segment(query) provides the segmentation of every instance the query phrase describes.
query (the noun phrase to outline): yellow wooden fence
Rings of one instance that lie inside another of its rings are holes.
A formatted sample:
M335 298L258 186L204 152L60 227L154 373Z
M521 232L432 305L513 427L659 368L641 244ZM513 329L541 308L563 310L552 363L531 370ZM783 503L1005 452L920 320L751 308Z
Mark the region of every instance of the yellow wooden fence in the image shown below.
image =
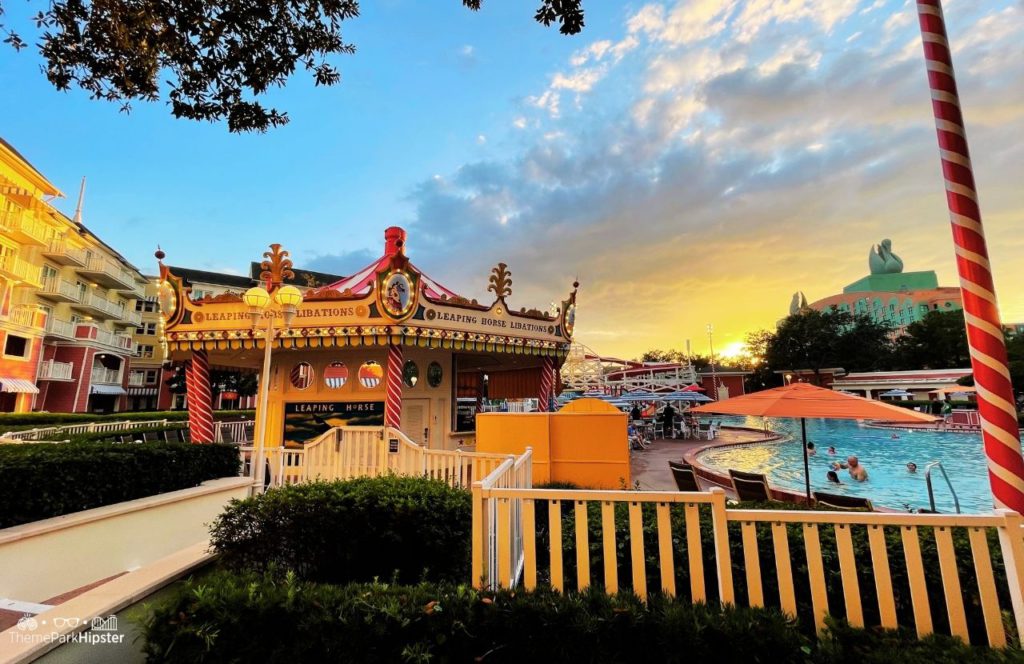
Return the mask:
M920 637L933 632L933 611L944 611L942 622L954 636L970 641L960 574L967 570L977 583L976 604L968 607L983 620L985 642L999 648L1008 642L1002 611L1006 610L1018 635L1024 634L1024 542L1020 515L1014 512L979 515L958 515L728 509L725 493L719 488L706 493L542 490L499 486L484 480L473 485L473 579L478 587L512 587L517 581L516 566L521 557L523 585L529 590L544 582L558 590L587 588L596 580L592 564L601 571L598 580L609 594L620 590L620 562L630 561L629 578L623 584L643 599L654 590L673 596L686 593L693 602L709 601L705 565L714 566L714 596L723 604L773 605L792 615L799 613L793 575L806 575L800 585L810 588L811 610L816 628L821 629L830 608L820 533L832 529L841 578L843 612L853 626L866 626L861 595L861 581L874 585L879 626L892 629L899 625L886 528L899 532L902 549L894 563L905 569L908 588L899 587L901 599L909 592L913 626ZM942 605L933 608L929 596L919 534L931 531L942 582ZM987 533L998 530L1000 559L1005 569L1006 588L997 588ZM970 562L958 564L952 531L965 528L970 542ZM730 523L739 533L742 555L742 576L736 580L730 545ZM616 507L628 514L628 548L620 548L615 523ZM854 545L854 530L859 538L867 537L871 565L858 568ZM575 563L563 560L563 522L574 530ZM764 578L758 537L770 537L773 567ZM600 546L590 542L590 504L600 505ZM791 525L797 524L805 563L796 567L791 550ZM685 558L688 594L677 588L676 557ZM545 530L549 551L537 552L538 524ZM710 552L701 535L702 511L706 529L710 514ZM656 583L647 578L649 556L657 560ZM537 504L547 505L547 523L537 524ZM566 580L566 563L575 568L575 579ZM764 595L765 580L774 589L772 598ZM571 515L563 517L562 503L572 506ZM1009 597L1009 606L1000 606L1000 596ZM497 527L489 527L488 519L497 519ZM744 590L738 601L737 584ZM542 557L547 567L538 569Z

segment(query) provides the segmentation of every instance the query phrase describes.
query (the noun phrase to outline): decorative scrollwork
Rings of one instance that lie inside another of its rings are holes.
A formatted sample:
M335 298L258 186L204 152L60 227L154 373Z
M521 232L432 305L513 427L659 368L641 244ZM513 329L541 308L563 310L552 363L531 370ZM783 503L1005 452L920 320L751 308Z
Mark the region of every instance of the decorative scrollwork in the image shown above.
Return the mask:
M496 267L492 269L492 273L489 279L489 285L487 290L495 293L498 298L505 298L512 294L511 287L512 283L511 274L505 263L499 263Z
M294 273L292 270L293 263L289 257L289 252L282 250L280 244L275 243L270 245L271 251L265 252L263 255L266 260L262 261L261 265L262 271L259 278L264 281L269 280L273 287L277 287L281 285L285 279L294 279Z

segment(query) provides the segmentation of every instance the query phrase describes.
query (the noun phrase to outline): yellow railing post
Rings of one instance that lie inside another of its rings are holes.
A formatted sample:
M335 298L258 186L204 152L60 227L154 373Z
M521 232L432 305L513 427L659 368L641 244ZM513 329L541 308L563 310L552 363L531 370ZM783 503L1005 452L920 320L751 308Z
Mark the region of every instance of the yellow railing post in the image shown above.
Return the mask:
M998 528L1000 542L1017 630L1019 635L1024 635L1024 533L1022 533L1022 519L1019 513L1009 510L995 510L1003 519L1003 525Z
M713 487L710 492L712 496L711 508L719 597L720 603L724 605L735 604L730 551L728 536L728 517L726 509L726 496L724 490L719 487Z
M472 579L474 587L482 590L486 584L484 561L486 556L485 547L486 536L484 520L484 509L483 486L482 481L475 481L472 486Z

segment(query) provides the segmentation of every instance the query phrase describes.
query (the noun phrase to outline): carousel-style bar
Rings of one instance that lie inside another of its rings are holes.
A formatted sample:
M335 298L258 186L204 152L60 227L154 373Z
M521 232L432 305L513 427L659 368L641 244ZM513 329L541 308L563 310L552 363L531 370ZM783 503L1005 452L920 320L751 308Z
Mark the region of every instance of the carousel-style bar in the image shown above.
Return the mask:
M557 374L571 343L578 283L556 311L509 307L513 280L507 265L499 264L482 284L494 296L490 305L462 296L423 273L406 256L406 231L393 226L385 231L384 256L349 277L298 296L287 318L278 304L284 289L282 277L292 263L277 244L266 255L259 297L228 294L195 300L179 279L161 262L161 307L165 320L165 338L172 360L194 367L188 373L189 401L199 403L193 440L206 440L202 393L209 394L209 367L260 372L267 391L258 438L265 438L269 447L299 448L331 427L360 425L396 427L416 443L435 449L469 449L475 441L475 417L484 399L537 400L539 410L549 410L557 384ZM267 373L261 369L268 338L271 352Z

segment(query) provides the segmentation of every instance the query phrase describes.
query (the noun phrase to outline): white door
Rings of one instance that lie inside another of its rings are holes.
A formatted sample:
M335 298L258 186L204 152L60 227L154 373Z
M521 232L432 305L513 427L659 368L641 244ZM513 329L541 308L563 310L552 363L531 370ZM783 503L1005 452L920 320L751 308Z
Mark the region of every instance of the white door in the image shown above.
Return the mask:
M420 445L429 446L429 400L423 399L407 399L402 402L401 430L412 440Z

